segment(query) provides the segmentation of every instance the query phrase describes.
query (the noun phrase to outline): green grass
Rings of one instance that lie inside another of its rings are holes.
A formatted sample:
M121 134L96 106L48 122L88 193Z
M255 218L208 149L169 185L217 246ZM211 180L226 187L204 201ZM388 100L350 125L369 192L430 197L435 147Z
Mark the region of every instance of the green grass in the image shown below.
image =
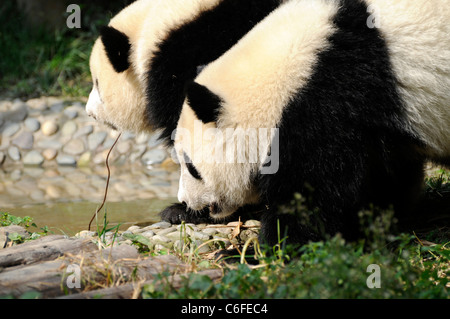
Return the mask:
M407 298L449 298L449 280L448 276L450 257L450 249L444 244L425 247L416 242L415 237L402 234L389 244L395 243L396 248L381 247L369 253L364 253L366 246L362 243L348 243L338 236L326 241L311 243L298 250L288 246L283 252L283 259L265 256L256 267L241 263L230 269L225 269L225 274L220 282L214 282L206 276L192 274L186 277L181 288L173 289L167 275L162 274L156 281L163 281L163 285L150 285L144 288L142 295L145 298L214 298L223 299L234 298L238 299L267 298ZM378 265L380 269L380 288L369 288L367 282L372 273L368 271L368 265Z
M16 244L22 243L26 241L33 240L41 237L42 236L46 236L49 232L48 226L43 226L37 231L30 231L31 228L38 228L38 226L33 222L33 218L29 216L21 217L9 214L8 212L0 212L0 227L3 227L13 225L23 226L28 234L24 239L20 234L15 232L8 235L9 239Z
M215 265L224 268L224 277L218 282L213 282L209 277L193 274L186 276L180 289L172 287L169 274L161 274L153 284L143 287L142 298L188 298L192 299L205 298L211 299L294 298L341 298L384 299L388 298L439 299L450 299L450 230L447 226L450 195L446 196L447 223L419 234L413 232L397 233L392 211L367 210L360 213L361 225L365 231L365 239L357 242L347 242L338 235L323 241L310 243L302 247L284 246L282 238L276 247L265 247L257 257L259 262L256 266L243 263L225 266ZM437 176L426 179L426 195L432 199L436 196L444 198L450 185L449 173L443 171ZM381 288L370 288L367 284L372 282L370 265L376 265L380 272L379 282ZM312 213L306 209L304 198L298 195L291 210L295 210L295 206L308 215Z
M5 1L0 7L0 56L0 75L2 79L0 83L0 95L13 98L21 97L25 98L36 97L43 95L87 96L92 86L89 69L89 58L92 46L98 35L98 27L106 24L113 13L93 4L87 5L81 5L82 29L71 29L64 27L58 30L47 30L44 25L33 29L26 27L25 18L15 6L15 1ZM115 13L124 5L115 0ZM68 15L62 11L61 15Z

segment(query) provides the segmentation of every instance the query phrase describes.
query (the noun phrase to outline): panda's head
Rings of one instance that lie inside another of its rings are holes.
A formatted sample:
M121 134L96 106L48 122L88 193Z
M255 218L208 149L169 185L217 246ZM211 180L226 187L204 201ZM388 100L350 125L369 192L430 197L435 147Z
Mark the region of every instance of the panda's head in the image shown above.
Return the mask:
M252 153L247 146L257 144L261 136L251 134L250 130L241 130L238 126L224 125L225 120L223 101L204 86L192 81L186 88L186 97L179 120L177 128L173 135L175 153L181 167L178 196L179 202L184 202L192 210L201 210L209 206L211 217L220 219L228 216L244 205L259 203L259 194L255 182L261 166L261 159L267 156L267 148L261 149L259 154Z
M90 58L90 68L93 85L86 107L88 115L103 123L115 129L132 131L137 132L150 130L144 116L145 106L145 96L139 79L132 61L135 53L137 40L146 17L146 13L153 1L137 1L124 9L110 21L109 25L101 29L100 36L94 44Z

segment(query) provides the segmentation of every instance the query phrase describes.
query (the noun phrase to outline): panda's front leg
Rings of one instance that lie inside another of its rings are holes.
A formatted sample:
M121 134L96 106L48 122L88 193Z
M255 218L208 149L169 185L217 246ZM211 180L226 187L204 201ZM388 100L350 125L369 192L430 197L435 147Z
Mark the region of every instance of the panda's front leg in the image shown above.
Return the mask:
M215 221L210 217L208 208L204 208L203 210L198 211L194 211L188 208L185 203L176 203L164 209L160 214L162 220L169 222L172 224L181 224L181 222L198 224L203 223L212 223Z
M215 224L227 223L227 222L240 220L243 221L251 219L260 219L262 210L264 212L263 205L246 205L238 209L231 215L227 217L219 219L211 217L209 206L199 211L190 210L185 203L176 203L164 209L160 214L162 220L175 224L179 224L183 222L188 223L198 224L202 223Z

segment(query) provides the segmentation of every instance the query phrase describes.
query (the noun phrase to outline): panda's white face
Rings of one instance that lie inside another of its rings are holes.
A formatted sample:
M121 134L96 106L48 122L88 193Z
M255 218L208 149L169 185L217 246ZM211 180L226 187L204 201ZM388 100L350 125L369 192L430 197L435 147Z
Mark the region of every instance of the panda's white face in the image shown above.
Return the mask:
M105 124L115 129L122 130L127 130L136 132L152 130L144 120L145 100L144 93L139 84L136 76L132 68L119 73L115 71L107 57L104 46L100 39L96 41L91 54L90 64L93 86L86 107L88 115Z
M210 214L213 218L223 218L232 214L242 205L258 203L259 197L256 189L251 180L252 173L258 164L229 162L218 157L218 150L225 148L226 140L217 140L217 133L223 137L225 133L217 128L215 123L211 122L206 124L198 120L190 107L184 104L176 132L174 145L177 157L181 167L178 196L179 202L185 202L190 209L199 211L209 206Z

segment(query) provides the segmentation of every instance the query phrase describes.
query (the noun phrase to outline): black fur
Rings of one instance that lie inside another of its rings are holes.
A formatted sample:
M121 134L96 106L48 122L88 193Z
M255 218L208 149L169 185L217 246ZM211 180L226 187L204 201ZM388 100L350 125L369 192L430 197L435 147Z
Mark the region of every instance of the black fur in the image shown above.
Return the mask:
M186 204L182 203L176 203L164 209L160 214L162 220L169 222L173 224L180 224L181 222L198 224L203 223L215 224L238 220L240 218L241 221L258 218L261 213L265 208L261 205L247 205L238 209L234 214L225 218L221 219L216 219L211 217L209 213L209 208L205 208L200 211L194 211L187 208Z
M288 242L304 244L310 240L322 238L323 234L310 224L305 224L296 214L281 214L278 206L290 203L295 192L310 195L312 199L312 206L319 209L315 217L323 222L324 231L329 234L340 232L350 239L359 236L357 212L371 204L384 208L393 204L397 212L406 213L418 195L423 176L423 158L417 150L422 144L408 134L404 107L397 91L386 44L377 29L369 29L366 24L368 16L366 5L359 1L344 0L334 22L337 31L329 38L330 48L320 53L318 63L310 80L292 100L285 110L279 126L280 155L278 172L273 175L260 175L258 183L262 197L271 207L262 217L261 238L269 244L275 244L278 239L277 220L280 220L282 234L287 234Z
M191 21L170 32L167 38L162 39L148 67L149 71L147 76L148 82L146 93L148 102L146 116L150 124L157 129L162 129L161 138L169 145L173 145L171 138L172 132L176 128L184 98L184 90L186 83L193 80L197 74L197 66L207 64L216 59L233 46L236 42L279 5L280 0L223 0L217 7L202 13Z
M192 81L186 87L186 98L188 103L191 108L195 113L198 119L204 123L215 122L217 121L222 102L220 98L204 86Z
M126 70L130 67L129 59L129 55L131 47L128 36L118 30L110 26L106 26L101 28L100 32L102 41L104 45L107 56L116 72L120 73Z

